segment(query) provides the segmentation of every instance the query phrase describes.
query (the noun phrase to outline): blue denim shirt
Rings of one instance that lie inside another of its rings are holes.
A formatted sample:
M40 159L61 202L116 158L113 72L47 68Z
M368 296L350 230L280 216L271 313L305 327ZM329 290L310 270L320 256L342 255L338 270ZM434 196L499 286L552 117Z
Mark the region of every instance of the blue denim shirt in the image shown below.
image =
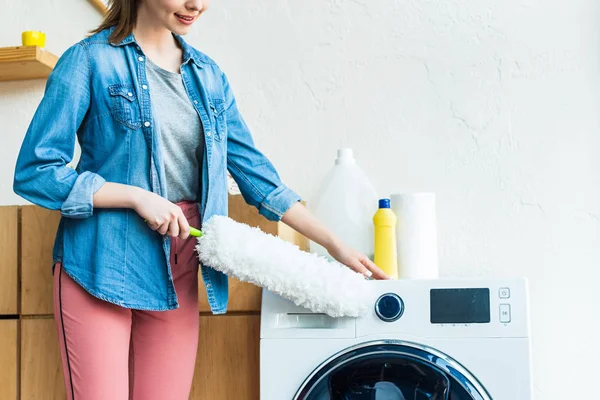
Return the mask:
M146 74L146 57L131 34L117 45L109 43L110 28L71 46L62 56L48 79L43 98L32 119L18 157L14 181L14 191L30 202L49 209L60 210L62 215L54 247L54 261L62 261L65 272L95 297L124 307L145 310L169 310L179 307L169 263L170 239L152 231L135 211L128 209L98 209L93 207L93 195L106 181L138 186L167 198L161 143L152 110L151 91ZM300 197L282 183L271 162L256 149L249 131L240 113L226 76L210 58L185 43L181 37L175 36L183 50L183 63L180 70L187 93L203 124L206 145L202 170L202 199L198 205L203 222L215 215L227 215L227 169L236 181L245 200L269 220L278 220ZM210 306L214 314L226 312L228 296L228 277L204 264L201 269ZM73 159L76 136L81 147L81 157L75 170L66 165Z

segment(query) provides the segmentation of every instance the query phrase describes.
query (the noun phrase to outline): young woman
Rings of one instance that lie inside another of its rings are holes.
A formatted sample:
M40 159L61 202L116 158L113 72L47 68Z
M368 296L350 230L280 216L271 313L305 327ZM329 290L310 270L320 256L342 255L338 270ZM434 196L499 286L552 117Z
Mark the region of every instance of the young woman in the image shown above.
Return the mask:
M211 59L186 43L182 38L208 6L208 0L113 0L106 18L93 35L67 49L48 80L46 91L29 127L18 158L14 184L14 192L40 206L61 211L62 217L54 246L54 310L61 347L65 382L69 399L101 400L182 400L188 398L193 376L198 335L198 261L194 253L195 239L189 237L189 226L201 227L202 220L227 212L227 169L236 180L246 201L271 220L281 220L327 249L333 257L354 270L376 278L387 278L366 256L344 245L303 207L297 194L283 184L270 161L256 149L225 75ZM212 312L225 313L228 295L227 277L206 265L200 268ZM66 165L72 160L76 135L81 147L81 156L76 170Z

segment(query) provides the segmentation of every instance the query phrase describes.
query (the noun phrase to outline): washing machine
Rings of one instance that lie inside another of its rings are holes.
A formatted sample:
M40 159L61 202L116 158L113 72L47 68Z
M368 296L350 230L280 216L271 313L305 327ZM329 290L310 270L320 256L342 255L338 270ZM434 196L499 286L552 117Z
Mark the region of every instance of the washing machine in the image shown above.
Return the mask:
M358 318L332 318L324 314L313 313L265 290L262 297L260 356L260 400L532 400L529 314L527 280L521 279L438 279L432 280L369 281L371 308L365 316Z

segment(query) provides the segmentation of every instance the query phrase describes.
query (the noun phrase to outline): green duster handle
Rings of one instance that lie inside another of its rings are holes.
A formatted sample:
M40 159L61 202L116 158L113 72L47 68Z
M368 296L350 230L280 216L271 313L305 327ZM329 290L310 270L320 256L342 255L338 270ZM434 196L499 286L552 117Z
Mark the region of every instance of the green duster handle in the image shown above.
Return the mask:
M196 228L192 227L190 227L190 236L192 236L198 238L202 237L203 234L202 231ZM147 223L147 220L145 220L143 221Z

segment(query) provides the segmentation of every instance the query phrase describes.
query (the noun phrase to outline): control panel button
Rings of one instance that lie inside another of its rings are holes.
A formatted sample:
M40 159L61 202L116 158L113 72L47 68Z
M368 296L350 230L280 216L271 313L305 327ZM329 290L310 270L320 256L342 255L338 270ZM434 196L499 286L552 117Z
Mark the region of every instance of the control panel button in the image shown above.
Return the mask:
M499 298L503 299L507 299L510 298L510 289L506 287L504 287L499 289Z
M511 311L510 304L500 304L500 322L503 323L510 323L511 321Z
M375 305L375 310L378 317L382 320L386 322L393 322L399 319L402 315L404 311L404 304L401 298L397 295L393 293L386 293L379 297Z

